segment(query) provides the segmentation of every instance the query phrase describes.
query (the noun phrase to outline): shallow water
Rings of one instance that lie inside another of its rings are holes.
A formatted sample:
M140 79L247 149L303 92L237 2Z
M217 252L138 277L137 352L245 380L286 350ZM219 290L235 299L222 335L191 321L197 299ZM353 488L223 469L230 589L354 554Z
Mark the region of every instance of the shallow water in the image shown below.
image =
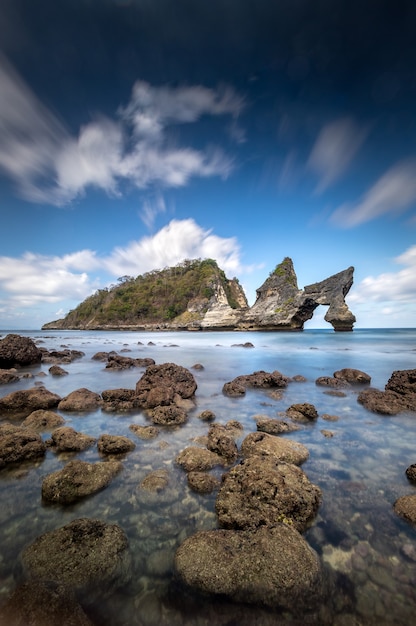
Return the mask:
M41 482L46 475L62 467L72 455L57 455L49 450L43 461L4 470L0 474L0 604L4 601L19 581L19 553L37 537L78 517L92 517L119 524L127 534L134 561L134 576L128 588L87 609L97 626L210 625L294 624L293 618L257 608L201 598L176 586L172 569L174 551L185 538L199 530L217 528L214 511L215 495L201 496L189 490L184 472L174 464L176 454L208 429L196 416L204 409L212 409L220 424L236 418L245 426L241 439L257 428L253 417L260 414L275 417L295 402L312 402L320 413L317 421L288 436L307 445L311 457L302 467L310 479L322 488L323 502L314 523L304 536L321 556L334 581L334 589L326 607L322 607L318 623L337 624L389 624L408 625L414 621L416 565L407 555L416 549L416 530L395 515L392 508L395 499L416 489L406 480L405 469L416 460L416 414L405 413L391 418L370 413L357 403L357 390L348 390L345 397L332 397L314 383L316 378L344 367L359 368L372 376L372 386L383 389L393 370L416 368L416 330L357 330L352 333L335 333L331 330L306 330L301 333L142 333L55 331L23 332L50 350L63 346L84 351L85 357L63 366L70 375L56 378L48 374L49 363L27 369L35 376L0 388L1 395L42 382L46 388L63 396L82 386L97 392L114 388L133 388L145 369L112 372L90 357L97 352L114 350L129 357L152 357L157 363L174 362L188 368L200 362L205 369L192 371L197 381L196 404L185 426L164 429L156 439L143 442L129 430L130 423L149 424L143 413L109 414L99 411L86 414L62 414L70 427L97 437L103 433L126 435L136 442L136 449L123 458L124 470L105 490L72 506L45 506L41 500ZM308 381L290 384L278 401L263 391L248 391L245 397L234 399L223 396L222 385L239 374L277 370L290 377L301 373ZM169 487L157 497L143 499L137 486L150 471L162 468L169 469ZM90 461L102 460L96 447L75 456ZM321 430L331 430L332 438L324 437ZM325 414L339 417L337 421L327 421ZM306 616L295 623L311 623ZM252 342L253 348L240 347L246 342ZM213 471L219 477L223 469Z

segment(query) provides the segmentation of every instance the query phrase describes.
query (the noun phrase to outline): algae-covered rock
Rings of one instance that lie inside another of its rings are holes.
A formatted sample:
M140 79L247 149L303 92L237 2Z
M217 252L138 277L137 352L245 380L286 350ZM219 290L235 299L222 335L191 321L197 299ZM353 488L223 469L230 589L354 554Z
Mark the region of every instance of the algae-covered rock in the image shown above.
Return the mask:
M123 530L117 524L109 524L97 519L79 518L64 526L41 535L32 544L25 548L21 555L21 562L24 575L28 578L38 581L52 581L64 585L73 591L87 603L109 595L116 589L125 585L131 579L131 557L128 551L128 540Z
M323 574L320 560L317 554L294 528L280 523L271 528L262 527L254 531L214 530L200 532L186 539L176 552L174 564L177 577L186 585L194 589L220 597L227 597L235 601L288 610L296 613L315 607L321 602L324 594Z
M308 459L309 455L308 449L301 443L285 438L281 438L262 432L255 432L248 435L243 441L241 445L241 452L244 457L249 457L254 455L263 456L270 456L279 461L300 465Z
M114 461L91 463L80 460L72 460L63 468L45 477L42 483L42 498L48 501L63 504L67 504L72 503L82 498L97 492L106 487L111 481L122 469L122 465L119 461Z
M0 468L10 463L14 463L36 459L45 455L46 447L39 434L33 430L5 423L7 424L0 424Z
M253 455L234 467L223 477L223 481L217 497L215 506L220 526L224 528L235 529L253 529L263 525L272 526L279 521L285 522L302 532L308 527L316 515L321 499L321 491L319 487L310 482L305 473L297 466L277 460L271 456L265 456Z

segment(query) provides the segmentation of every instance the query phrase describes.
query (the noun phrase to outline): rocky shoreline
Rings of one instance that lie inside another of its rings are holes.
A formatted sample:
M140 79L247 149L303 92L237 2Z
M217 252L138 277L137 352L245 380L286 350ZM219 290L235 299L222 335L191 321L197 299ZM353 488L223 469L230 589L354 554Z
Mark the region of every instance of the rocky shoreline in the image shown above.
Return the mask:
M322 492L300 467L309 457L309 450L295 439L278 436L314 423L319 415L316 406L305 402L293 404L277 419L258 416L256 430L241 438L242 426L237 420L219 424L214 413L206 410L197 416L206 426L206 435L191 446L187 446L172 460L183 472L193 494L215 494L216 528L200 531L184 539L176 549L173 561L172 580L180 589L264 608L311 623L354 623L334 619L324 611L333 585L339 584L339 577L328 565L330 558L322 558L304 536L314 523L322 502ZM139 441L158 437L162 429L181 428L195 407L196 381L192 371L174 363L155 364L151 359L134 359L112 352L93 355L105 368L120 369L145 368L134 389L108 389L99 394L82 387L62 397L39 385L0 397L0 469L44 457L46 451L75 453L96 445L103 461L90 463L72 457L61 470L44 477L41 493L44 502L66 506L107 488L111 481L123 475L123 458L134 450ZM54 623L91 624L87 607L98 595L107 596L131 584L133 554L122 527L91 518L80 518L40 536L22 550L19 561L21 572L16 590L0 610L0 624L24 624L30 612L42 626ZM337 395L352 387L357 391L357 401L370 412L381 415L395 415L403 411L416 412L416 370L394 371L384 390L372 389L369 374L347 367L316 379L315 384ZM11 373L18 381L22 367L40 362L50 364L50 374L65 377L64 364L84 357L78 350L49 351L36 346L32 340L11 334L0 342L0 382L14 382L6 375ZM102 433L98 439L65 425L67 414L98 411L127 415L138 410L145 413L148 426L130 425L131 437ZM237 399L254 389L270 394L282 394L288 385L302 383L302 377L289 378L279 372L256 371L223 383L222 394ZM148 507L169 494L169 471L160 469L146 475L138 488L138 502ZM416 495L411 493L392 502L393 511L412 525L416 524ZM365 569L364 562L375 563L372 552L364 540L358 543L346 568ZM411 545L406 548L410 560L416 562L416 549ZM415 481L414 464L406 469L408 480ZM221 467L222 475L220 482L210 471ZM51 433L48 439L41 438L41 432ZM346 607L340 607L339 615L347 613ZM330 429L322 435L331 438ZM204 367L195 363L194 371ZM45 617L45 601L49 609Z

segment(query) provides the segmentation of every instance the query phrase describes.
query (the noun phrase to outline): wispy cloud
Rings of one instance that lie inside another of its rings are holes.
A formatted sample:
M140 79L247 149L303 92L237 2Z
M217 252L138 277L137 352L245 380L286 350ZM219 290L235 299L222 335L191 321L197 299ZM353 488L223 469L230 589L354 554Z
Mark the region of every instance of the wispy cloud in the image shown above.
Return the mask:
M166 211L166 204L163 195L160 193L156 193L155 195L149 196L143 201L141 211L140 209L139 214L142 220L149 229L151 229L158 214L165 213Z
M321 193L337 180L345 172L353 158L363 143L368 134L368 128L364 128L360 126L350 117L345 117L330 123L323 127L317 138L307 162L307 167L319 176L319 181L315 191Z
M397 272L383 273L377 276L369 276L363 279L354 289L348 297L349 302L354 303L367 303L370 301L383 302L414 303L416 296L416 244L394 259L395 263L405 267Z
M174 124L196 123L203 115L217 116L224 115L231 116L234 124L244 105L243 99L231 88L209 89L202 86L176 87L154 87L140 80L134 86L129 104L118 111L114 119L100 117L82 127L77 137L72 136L20 78L4 57L0 57L0 80L2 87L2 97L0 103L0 167L17 185L21 194L30 201L63 205L83 194L90 185L113 195L120 193L120 183L125 179L142 190L153 184L175 187L186 185L191 177L228 176L233 168L233 160L218 147L204 150L173 144L167 140L167 128Z
M0 291L7 296L2 301L9 307L27 307L42 303L56 303L70 300L81 301L96 289L103 277L107 284L115 277L127 275L137 276L151 270L175 265L185 259L206 258L216 259L221 268L229 275L235 275L242 271L251 269L242 267L240 256L240 247L236 238L222 238L201 227L192 219L173 220L154 235L145 237L114 249L109 255L100 257L92 250L84 250L58 257L26 253L18 258L0 256Z
M401 213L416 202L416 159L401 162L391 168L372 186L357 204L345 204L336 209L330 218L333 222L344 227L353 227L369 221L387 213Z

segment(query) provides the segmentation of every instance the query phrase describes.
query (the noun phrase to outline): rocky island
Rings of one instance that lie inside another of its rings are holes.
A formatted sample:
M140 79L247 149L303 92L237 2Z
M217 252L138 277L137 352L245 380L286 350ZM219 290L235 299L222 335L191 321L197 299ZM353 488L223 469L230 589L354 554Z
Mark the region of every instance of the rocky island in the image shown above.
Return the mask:
M210 330L236 330L301 331L319 305L329 306L324 319L332 325L335 331L352 331L356 319L344 301L353 283L354 268L350 267L324 280L299 289L292 260L287 256L270 274L262 286L258 288L255 303L249 308L244 291L236 278L229 279L213 259L186 261L174 267L148 273L135 278L126 276L119 279L119 284L99 290L67 314L65 318L45 324L41 329L120 330L187 330L191 331Z

